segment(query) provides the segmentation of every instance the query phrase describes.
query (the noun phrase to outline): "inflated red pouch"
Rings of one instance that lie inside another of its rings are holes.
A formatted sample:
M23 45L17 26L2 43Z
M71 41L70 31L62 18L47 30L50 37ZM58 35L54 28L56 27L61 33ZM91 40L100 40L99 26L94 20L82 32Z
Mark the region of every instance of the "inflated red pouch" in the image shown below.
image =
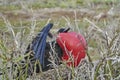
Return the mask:
M57 38L57 42L60 46L62 48L63 52L62 60L68 62L66 63L70 66L74 66L74 67L78 66L82 58L85 58L86 52L86 41L84 37L82 35L75 32L68 32L66 33L59 33Z

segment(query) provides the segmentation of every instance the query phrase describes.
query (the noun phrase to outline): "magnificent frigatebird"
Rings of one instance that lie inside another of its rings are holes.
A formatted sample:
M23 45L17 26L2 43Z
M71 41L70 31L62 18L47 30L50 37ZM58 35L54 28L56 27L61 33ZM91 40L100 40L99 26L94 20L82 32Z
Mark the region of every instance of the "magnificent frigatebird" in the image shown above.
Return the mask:
M52 41L48 42L45 40L47 40L47 36L49 36L51 38L54 36L49 32L50 30L53 26L53 25L54 24L50 23L46 25L37 35L33 40L28 46L26 50L25 55L28 54L30 55L26 56L24 61L21 62L23 63L27 63L27 65L23 65L22 69L25 70L21 72L19 69L18 72L17 76L19 76L25 73L25 72L29 75L33 74L33 72L39 73L41 71L45 71L50 69L53 68L52 65L51 59L53 58L54 59L54 63L57 65L61 64L63 62L67 62L65 63L69 66L74 66L74 67L78 66L82 58L85 58L86 52L86 41L84 37L80 34L75 32L69 32L70 28L65 29L63 28L59 29L57 33L56 39ZM52 55L52 58L51 57Z

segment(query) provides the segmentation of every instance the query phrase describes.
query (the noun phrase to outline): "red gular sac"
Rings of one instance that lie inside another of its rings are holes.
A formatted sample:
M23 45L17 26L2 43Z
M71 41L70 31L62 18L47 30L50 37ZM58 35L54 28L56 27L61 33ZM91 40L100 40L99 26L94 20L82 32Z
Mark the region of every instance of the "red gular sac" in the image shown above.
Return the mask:
M67 63L68 66L74 66L74 67L78 66L81 60L81 59L85 58L86 54L86 48L87 44L86 46L86 41L84 37L82 35L75 32L68 32L66 33L59 33L57 38L57 42L62 49L63 52L62 61Z

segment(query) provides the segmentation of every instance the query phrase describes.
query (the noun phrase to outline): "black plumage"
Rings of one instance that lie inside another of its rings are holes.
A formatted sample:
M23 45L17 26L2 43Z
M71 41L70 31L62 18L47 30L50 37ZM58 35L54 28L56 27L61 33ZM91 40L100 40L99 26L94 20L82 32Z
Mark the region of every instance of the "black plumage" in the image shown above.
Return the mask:
M63 54L62 50L58 44L57 45L56 40L54 40L50 42L46 42L47 36L49 36L51 38L54 36L49 32L53 25L54 24L50 23L48 25L43 28L33 40L31 44L29 44L26 50L25 55L28 54L30 54L23 59L25 60L20 62L24 64L22 66L21 64L22 70L23 71L18 70L17 76L20 77L21 75L26 73L28 75L32 75L33 73L34 72L39 73L41 71L46 71L52 68L53 68L52 62L53 60L56 65L62 64L61 63L61 58ZM66 29L62 28L60 29L59 29L57 33L66 32L67 32L71 29L69 28Z

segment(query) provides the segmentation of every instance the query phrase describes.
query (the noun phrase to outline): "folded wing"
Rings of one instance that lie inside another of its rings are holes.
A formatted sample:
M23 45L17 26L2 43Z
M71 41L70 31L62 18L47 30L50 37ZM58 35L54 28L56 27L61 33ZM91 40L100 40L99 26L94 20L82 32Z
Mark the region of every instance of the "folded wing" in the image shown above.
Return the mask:
M32 44L28 46L26 53L27 52L28 52L32 50L34 54L34 58L38 60L39 60L41 65L44 66L44 58L45 54L46 40L47 36L49 33L49 32L53 25L54 24L50 23L44 27L40 32L34 39L32 42Z

